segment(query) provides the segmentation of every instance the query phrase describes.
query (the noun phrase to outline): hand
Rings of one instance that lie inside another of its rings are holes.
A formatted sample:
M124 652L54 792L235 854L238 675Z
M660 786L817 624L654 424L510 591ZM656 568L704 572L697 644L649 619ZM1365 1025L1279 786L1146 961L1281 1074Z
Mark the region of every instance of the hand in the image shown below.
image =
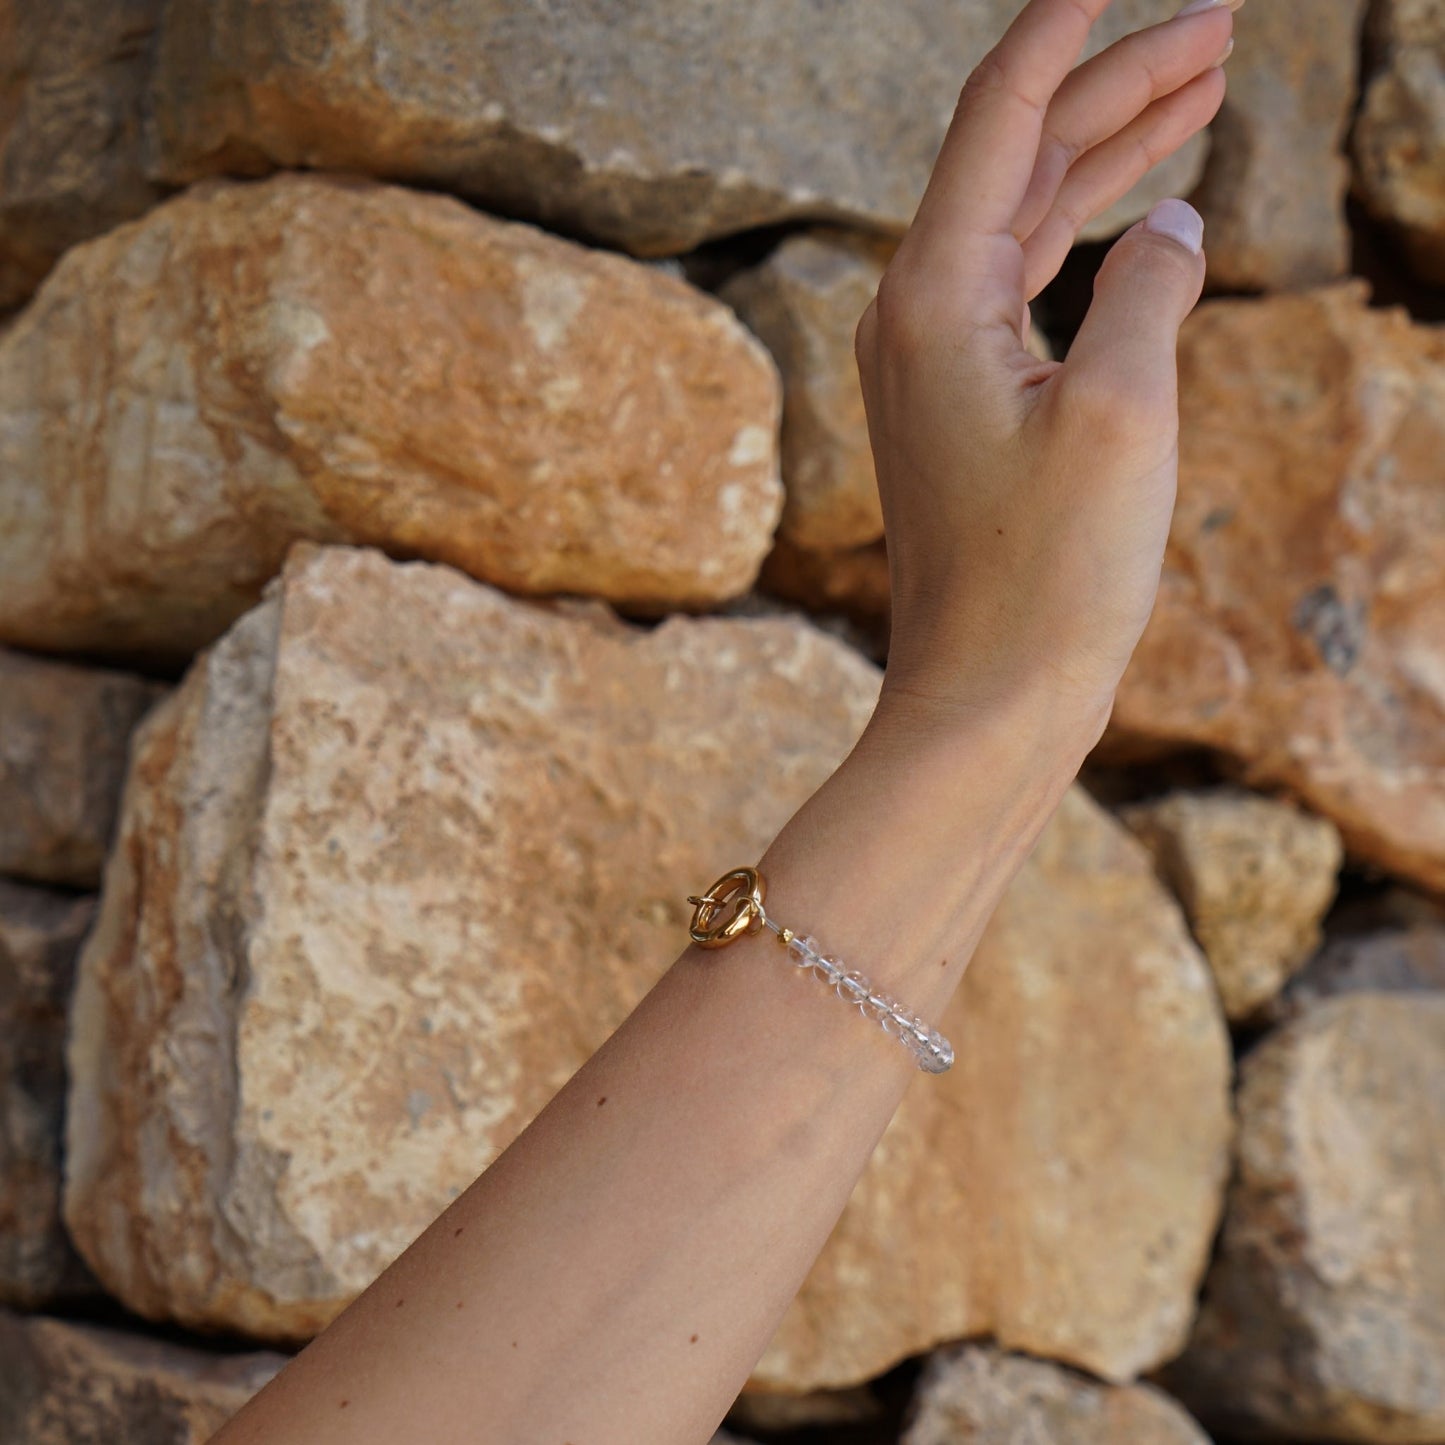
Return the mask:
M1032 0L966 83L919 211L857 328L856 347L884 516L892 590L892 633L882 704L945 719L1022 700L1076 720L1096 740L1108 717L1116 687L1153 607L1175 497L1177 452L1176 344L1179 325L1198 300L1204 276L1201 218L1183 201L1165 201L1115 243L1097 277L1092 305L1065 363L1041 363L1024 351L1029 301L1054 277L1081 227L1212 119L1224 95L1222 60L1231 42L1232 4L1224 3L1137 32L1071 71L1104 0Z

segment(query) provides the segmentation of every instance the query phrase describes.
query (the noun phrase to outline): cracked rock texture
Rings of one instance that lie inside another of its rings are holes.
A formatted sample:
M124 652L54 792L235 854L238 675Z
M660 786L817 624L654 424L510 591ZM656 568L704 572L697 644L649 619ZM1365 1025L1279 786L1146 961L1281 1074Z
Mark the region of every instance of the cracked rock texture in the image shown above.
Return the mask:
M1327 1000L1263 1041L1242 1063L1236 1169L1218 1252L1208 1279L1199 1321L1187 1353L1167 1373L1167 1383L1223 1434L1289 1440L1425 1445L1445 1439L1445 1202L1439 1171L1445 1155L1445 996L1358 993Z
M898 235L911 220L966 75L1021 9L1021 0L960 5L944 0L846 0L694 5L576 0L543 9L526 0L370 0L171 0L161 32L154 101L159 176L182 183L219 171L254 175L275 167L340 168L440 186L501 210L644 255L681 254L704 240L787 220L843 221ZM1162 196L1187 193L1200 173L1207 142L1192 141L1089 229L1091 237L1115 235ZM1173 12L1172 0L1118 0L1097 24L1091 50Z
M509 598L445 568L391 563L373 551L299 548L274 593L208 652L141 731L97 931L83 955L72 1034L66 1219L105 1285L140 1314L279 1340L305 1338L329 1320L519 1132L680 952L689 892L740 857L756 856L851 747L877 699L877 669L802 619L671 619L650 632L619 622L598 603L536 604ZM1172 1355L1186 1338L1220 1203L1230 1127L1228 1040L1205 964L1139 843L1078 791L1067 799L994 920L946 1025L960 1062L931 1089L912 1091L755 1375L756 1388L799 1392L855 1384L942 1340L982 1332L1122 1378ZM746 676L750 707L718 709L717 691ZM770 787L739 786L766 768Z
M360 182L286 175L252 186L219 183L193 189L134 223L71 251L0 344L0 639L41 650L186 658L254 603L293 540L356 541L448 562L515 592L594 594L652 611L708 605L747 590L769 545L783 499L777 461L778 383L772 361L726 306L659 270L476 213L453 199Z
M1445 451L1445 329L1412 323L1401 309L1370 310L1363 284L1351 283L1301 295L1204 303L1186 323L1179 343L1182 421L1179 495L1154 612L1124 677L1100 756L1117 762L1186 747L1213 748L1246 784L1289 794L1339 826L1349 856L1437 891L1445 888L1445 546L1445 493L1438 470Z

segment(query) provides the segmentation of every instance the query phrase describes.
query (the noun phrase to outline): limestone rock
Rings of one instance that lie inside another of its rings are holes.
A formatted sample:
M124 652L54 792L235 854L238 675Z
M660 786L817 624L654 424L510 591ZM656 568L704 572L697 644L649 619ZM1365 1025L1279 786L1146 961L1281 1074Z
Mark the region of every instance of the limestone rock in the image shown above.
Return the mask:
M1226 757L1245 784L1289 794L1338 825L1352 857L1439 891L1445 888L1445 539L1445 496L1438 473L1445 446L1445 331L1411 323L1400 310L1370 310L1362 286L1350 284L1303 295L1206 303L1185 323L1180 346L1182 426L1179 496L1154 613L1120 687L1101 757L1117 761L1172 749L1205 747Z
M61 1150L65 1104L64 1038L75 956L94 916L94 898L65 895L0 879L0 1299L31 1309L94 1290L92 1281L71 1246L61 1223Z
M1438 992L1445 997L1445 927L1420 924L1406 928L1382 930L1365 935L1332 939L1292 980L1267 1014L1273 1022L1295 1017L1320 1000L1342 994Z
M1209 1445L1208 1438L1181 1408L1161 1392L1147 1385L1106 1386L1048 1362L1007 1355L991 1347L963 1344L934 1352L924 1367L899 1445L1034 1445L1052 1441L1066 1445Z
M1397 229L1418 272L1429 281L1445 285L1445 119L1445 16L1438 0L1374 0L1369 22L1370 50L1374 58L1354 133L1355 188L1372 214Z
M734 278L720 293L771 351L783 379L782 468L786 497L780 533L800 546L814 550L854 547L882 537L883 522L853 344L857 322L874 295L893 248L886 243L841 233L803 232L785 241L763 264Z
M188 656L253 603L294 539L351 540L446 561L516 592L597 594L644 609L706 605L746 589L768 547L782 502L775 446L780 401L772 362L726 307L660 271L475 213L450 198L314 177L279 177L256 186L203 186L69 255L0 343L0 638L42 649Z
M41 882L96 887L115 822L131 730L145 711L164 689L130 674L70 665L0 649L0 873Z
M1445 996L1354 995L1326 1001L1263 1042L1243 1063L1237 1165L1221 1241L1189 1352L1169 1371L1168 1384L1221 1432L1263 1434L1275 1439L1371 1442L1375 1445L1420 1445L1445 1439L1445 1195L1440 1184L1440 1162L1445 1156Z
M83 955L69 1048L75 1106L69 1115L66 1215L75 1239L109 1289L143 1315L298 1340L330 1320L507 1144L618 1024L681 949L688 892L732 857L756 855L849 750L876 700L878 671L800 619L671 619L649 632L616 621L598 604L541 605L510 599L446 570L343 549L299 549L274 596L235 626L142 727L97 929ZM852 1385L941 1340L984 1331L1124 1377L1182 1346L1218 1213L1228 1146L1230 1050L1207 968L1139 844L1080 794L1070 797L991 927L948 1028L961 1060L933 1089L913 1091L755 1375L755 1389L796 1392ZM607 937L612 968L579 967L583 939ZM736 683L749 707L717 707Z
M901 234L917 205L965 76L1020 9L1022 0L957 5L947 0L834 0L823 16L813 0L772 0L766 5L615 4L578 0L544 11L528 0L492 0L461 6L446 0L373 0L362 10L337 0L172 0L161 31L155 104L160 177L180 184L220 171L254 175L275 167L339 168L441 186L563 231L593 237L638 254L677 254L711 238L787 220L843 221ZM1113 235L1161 195L1186 193L1200 174L1206 144L1201 137L1151 175L1090 233ZM1173 12L1172 0L1118 0L1098 26L1094 47Z
M1245 1020L1276 995L1291 975L1306 962L1321 940L1320 923L1335 897L1342 850L1338 830L1327 820L1311 816L1286 802L1230 788L1201 793L1179 791L1123 810L1122 819L1151 850L1164 878L1179 896L1194 933L1212 968L1229 1019Z
M149 49L163 0L54 0L42 6L14 2L0 7L0 312L26 299L66 247L141 213L156 199L158 189L146 178L141 133L142 96L149 76Z
M14 1445L202 1445L286 1363L282 1355L265 1352L224 1355L114 1330L41 1317L24 1317L0 1309L0 1439Z
M1344 207L1350 174L1343 146L1354 110L1360 29L1368 0L1310 0L1306 8L1276 0L1244 6L1234 16L1235 52L1228 64L1228 93L1211 130L1213 141L1202 184L1192 199L1204 216L1210 286L1223 290L1279 290L1315 286L1344 275L1350 266L1350 238Z

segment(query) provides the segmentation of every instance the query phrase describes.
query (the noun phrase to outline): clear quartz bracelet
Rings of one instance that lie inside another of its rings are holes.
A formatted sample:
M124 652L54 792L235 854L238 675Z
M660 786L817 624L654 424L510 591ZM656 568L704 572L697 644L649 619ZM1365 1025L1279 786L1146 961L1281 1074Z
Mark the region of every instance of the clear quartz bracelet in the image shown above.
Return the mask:
M875 1019L888 1034L899 1039L914 1055L921 1070L938 1075L951 1068L955 1054L945 1036L930 1028L888 994L875 990L867 978L833 957L822 953L812 936L800 937L768 916L764 907L766 884L758 869L743 865L724 874L702 895L688 895L688 902L696 906L689 937L702 948L718 948L765 927L775 934L797 967L814 972L846 1002L856 1005L864 1015Z

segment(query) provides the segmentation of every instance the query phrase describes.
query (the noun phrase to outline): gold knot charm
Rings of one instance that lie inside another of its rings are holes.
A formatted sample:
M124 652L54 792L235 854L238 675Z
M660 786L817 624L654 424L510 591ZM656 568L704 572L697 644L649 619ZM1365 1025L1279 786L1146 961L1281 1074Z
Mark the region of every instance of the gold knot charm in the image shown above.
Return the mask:
M704 948L720 948L746 933L753 932L763 925L765 883L757 868L743 866L729 871L714 882L703 896L689 895L687 901L696 907L689 931L692 941Z

